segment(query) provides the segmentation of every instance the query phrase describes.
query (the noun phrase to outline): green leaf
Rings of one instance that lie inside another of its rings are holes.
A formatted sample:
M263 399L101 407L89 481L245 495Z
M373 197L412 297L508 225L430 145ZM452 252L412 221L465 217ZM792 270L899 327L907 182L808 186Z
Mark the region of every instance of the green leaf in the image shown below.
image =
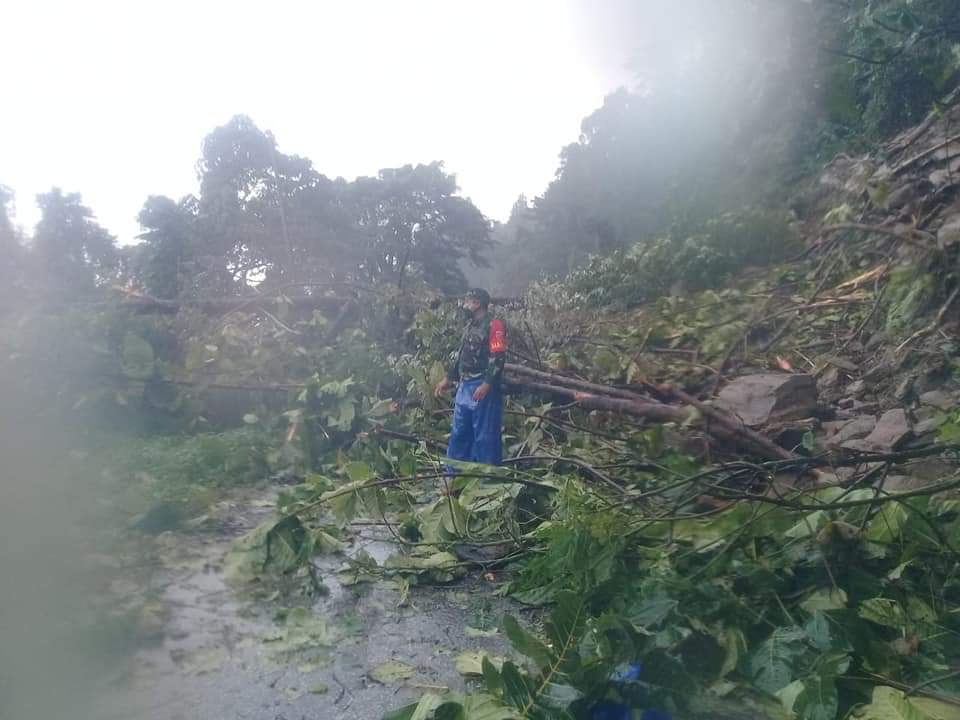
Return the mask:
M886 686L878 686L873 689L871 703L858 709L855 716L859 720L956 720L960 715L956 706L929 698L906 697L903 692Z
M587 596L566 591L558 594L556 604L545 624L546 634L551 643L553 657L549 664L549 672L567 671L566 669L571 666L575 669L579 661L576 650L587 619L586 608Z
M825 511L817 510L805 516L791 528L784 533L787 538L796 539L802 539L810 537L816 534L829 520L829 515Z
M899 630L905 629L907 625L907 619L903 608L897 601L885 598L872 598L861 603L858 609L858 615L862 618L871 622Z
M391 684L414 677L415 669L411 666L405 663L394 660L390 660L379 665L372 669L368 674L371 679L384 685Z
M813 613L819 610L833 610L845 608L847 601L847 594L843 589L837 588L820 588L812 593L800 603L801 607L808 612Z
M373 469L367 463L355 461L347 464L344 468L345 473L352 483L360 483L372 480L375 476Z
M488 691L497 695L503 694L503 684L499 670L486 656L481 660L481 668L484 685Z
M549 665L554 656L544 643L520 626L518 622L510 615L505 615L503 621L503 628L514 649L523 655L532 659L539 668Z
M835 720L838 708L838 694L834 677L817 675L804 681L802 690L797 697L792 708L797 717L803 720Z
M810 641L818 650L825 651L831 647L832 643L832 635L829 623L824 612L820 611L816 611L804 627L804 631L807 637Z
M628 616L630 621L639 628L654 628L667 618L678 605L677 601L664 594L659 594L648 598L644 598L641 602L630 609Z
M458 654L455 659L455 668L460 675L467 676L483 676L483 668L485 663L489 663L496 669L501 668L505 660L502 656L493 656L484 651L473 651L467 650Z
M500 673L503 689L503 696L505 701L519 709L527 708L531 700L531 694L526 682L517 666L511 662L505 662Z
M296 516L287 516L278 522L270 520L263 523L234 543L227 555L224 572L227 579L236 582L251 582L267 574L289 574L304 566L313 554L313 537Z
M797 627L782 627L774 630L770 637L758 646L751 655L748 663L750 675L757 687L773 695L794 681L797 677L800 658L806 649L804 632Z
M393 400L389 398L380 400L370 407L366 414L368 417L375 418L382 417L391 413L393 409Z
M883 505L870 522L865 535L866 540L878 543L890 543L899 538L908 518L908 510L900 503L888 502Z
M474 693L464 696L452 693L448 697L452 698L436 708L434 720L519 720L520 716L512 709L503 705L498 698L485 693Z
M742 631L737 628L731 627L726 627L719 633L714 635L720 645L724 650L724 659L719 673L719 677L724 677L736 669L741 656L747 652L747 641Z
M441 697L434 693L425 693L417 703L406 706L383 716L383 720L428 720L433 716L436 709L440 706L443 701Z
M349 545L345 542L338 539L326 532L318 529L314 531L314 548L317 553L333 553L342 552L346 550Z

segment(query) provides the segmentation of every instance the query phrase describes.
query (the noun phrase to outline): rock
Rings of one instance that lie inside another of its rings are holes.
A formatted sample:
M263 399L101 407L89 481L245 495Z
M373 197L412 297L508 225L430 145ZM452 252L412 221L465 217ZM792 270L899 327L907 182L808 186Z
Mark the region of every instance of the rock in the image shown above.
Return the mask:
M847 393L855 397L856 397L864 393L866 389L866 383L862 380L857 380L847 386Z
M868 414L875 414L880 411L879 405L876 401L864 402L856 401L851 409L861 415Z
M928 177L929 181L935 186L942 186L949 183L952 184L954 180L954 176L960 173L960 158L953 158L949 164L949 168L939 168L932 171Z
M864 438L859 439L853 439L843 442L840 446L841 448L862 452L876 452L876 449Z
M835 420L831 421L826 421L820 424L821 429L827 438L828 438L836 434L849 420Z
M841 484L841 480L838 474L829 472L820 472L817 478L817 484L820 486L837 485Z
M941 389L927 391L920 396L919 401L922 406L927 406L936 408L943 411L948 411L958 406L958 401L957 397Z
M914 427L914 435L921 436L935 432L943 423L945 419L944 417L932 417L917 423Z
M827 356L822 359L827 363L835 368L838 368L846 371L849 373L855 373L859 371L859 366L843 358L834 356Z
M857 470L852 467L839 467L835 469L835 475L841 483L845 483L852 479L857 474Z
M902 403L909 398L913 391L915 379L913 376L908 376L898 385L893 396Z
M817 387L814 378L807 374L761 373L739 377L727 384L718 395L718 405L736 415L748 426L758 427L770 422L804 418L816 412L818 405Z
M912 430L910 423L905 411L901 408L886 411L877 422L876 427L864 440L873 450L885 452L895 449L911 436Z
M879 358L874 366L863 375L863 381L868 384L876 382L892 374L895 369L895 363L889 354Z
M878 487L882 484L883 489L888 492L899 493L921 488L931 483L913 476L899 475L888 475L885 479L879 480L875 483Z
M912 182L906 183L895 189L887 196L887 209L894 210L905 209L909 206L915 205L918 200L922 200L928 193L932 192L934 188L932 183L926 178L922 178Z
M831 367L821 375L817 383L820 391L822 393L838 384L840 379L840 373L838 367Z
M847 397L845 398L841 398L837 403L838 407L844 409L849 409L853 407L855 401L853 397Z
M947 219L938 231L937 236L937 240L938 246L942 249L954 244L960 242L960 214L956 214Z
M848 441L861 439L866 437L875 429L877 422L873 417L865 415L853 419L843 424L834 434L827 437L827 445L835 447L842 446Z

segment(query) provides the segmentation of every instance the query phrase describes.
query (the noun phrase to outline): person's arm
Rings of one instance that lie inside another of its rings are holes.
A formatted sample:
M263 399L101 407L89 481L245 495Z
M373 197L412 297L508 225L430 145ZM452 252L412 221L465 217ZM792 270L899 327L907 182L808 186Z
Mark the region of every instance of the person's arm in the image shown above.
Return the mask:
M446 375L436 386L434 390L435 397L439 397L445 393L453 384L459 381L460 377L460 360L462 352L462 343L460 349L454 362L448 370Z

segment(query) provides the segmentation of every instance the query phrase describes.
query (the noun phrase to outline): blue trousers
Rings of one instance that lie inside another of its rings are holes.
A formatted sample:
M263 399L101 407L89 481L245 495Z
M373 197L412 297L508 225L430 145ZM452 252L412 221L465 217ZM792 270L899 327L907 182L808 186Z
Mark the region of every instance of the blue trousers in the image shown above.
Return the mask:
M493 465L499 465L502 459L502 438L503 394L499 385L494 385L483 400L477 402L473 400L473 392L484 382L481 378L460 381L456 394L452 427L447 450L447 458Z

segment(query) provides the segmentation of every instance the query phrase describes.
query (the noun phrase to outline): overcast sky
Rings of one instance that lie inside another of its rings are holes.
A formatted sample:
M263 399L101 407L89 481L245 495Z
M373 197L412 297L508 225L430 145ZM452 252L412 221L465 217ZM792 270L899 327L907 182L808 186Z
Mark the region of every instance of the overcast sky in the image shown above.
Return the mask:
M283 151L306 155L328 177L369 175L381 168L443 159L463 190L490 218L505 219L518 193L540 194L553 175L561 146L576 139L581 119L601 104L604 95L626 79L626 54L616 50L617 25L578 0L440 0L434 1L344 0L333 2L182 0L107 2L13 0L5 4L0 59L4 72L4 110L0 116L0 182L16 190L18 222L29 230L38 218L33 196L54 186L80 193L104 225L126 243L139 231L134 218L148 194L179 196L196 191L195 165L204 135L236 113L244 113L275 134Z

